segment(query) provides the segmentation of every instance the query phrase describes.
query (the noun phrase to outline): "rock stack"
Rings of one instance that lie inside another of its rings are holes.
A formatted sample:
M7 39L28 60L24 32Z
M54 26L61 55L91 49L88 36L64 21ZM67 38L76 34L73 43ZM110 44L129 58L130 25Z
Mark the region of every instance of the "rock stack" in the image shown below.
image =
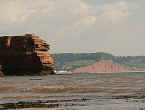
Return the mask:
M22 75L27 74L31 75L40 74L54 74L53 65L53 59L49 53L48 52L48 51L50 48L49 44L46 43L46 41L42 40L37 36L32 34L25 34L27 35L19 36L6 36L0 37L0 65L1 73L0 71L1 75L3 71L4 75Z

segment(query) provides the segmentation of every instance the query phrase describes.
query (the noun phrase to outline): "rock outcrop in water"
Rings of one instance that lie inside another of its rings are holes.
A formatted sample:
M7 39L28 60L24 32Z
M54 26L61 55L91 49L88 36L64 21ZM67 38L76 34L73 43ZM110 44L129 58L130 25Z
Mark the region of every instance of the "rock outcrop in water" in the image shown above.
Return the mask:
M77 69L76 69L72 72L79 73L105 73L108 72L106 73L119 72L133 72L134 70L129 67L124 66L118 63L116 63L111 60L104 60L100 61L95 63L95 64L83 67L81 67Z
M53 65L53 59L49 53L48 52L49 48L49 44L46 43L46 41L42 40L37 36L32 34L27 34L23 36L6 36L0 37L0 68L1 70L0 75L1 73L1 76L3 71L4 75L22 75L27 74L31 75L42 74L54 74Z

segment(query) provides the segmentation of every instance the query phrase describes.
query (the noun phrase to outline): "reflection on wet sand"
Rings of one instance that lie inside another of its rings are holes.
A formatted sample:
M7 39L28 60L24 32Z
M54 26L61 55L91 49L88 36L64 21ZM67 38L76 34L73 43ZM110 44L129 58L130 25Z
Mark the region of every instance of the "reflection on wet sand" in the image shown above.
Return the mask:
M4 109L24 109L33 108L34 110L37 108L41 110L40 108L51 108L59 110L94 110L95 108L99 108L99 110L116 110L115 107L118 106L117 110L136 110L145 109L145 73L114 73L104 74L83 74L55 75L51 75L39 77L34 77L35 78L40 78L43 80L30 80L32 77L28 76L22 77L5 77L1 79L0 84L0 108Z

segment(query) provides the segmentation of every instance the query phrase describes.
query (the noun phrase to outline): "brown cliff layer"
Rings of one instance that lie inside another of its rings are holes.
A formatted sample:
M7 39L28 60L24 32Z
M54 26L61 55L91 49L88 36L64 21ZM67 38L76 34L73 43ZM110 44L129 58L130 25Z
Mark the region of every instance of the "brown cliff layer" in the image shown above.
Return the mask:
M30 34L27 34L23 36L6 36L0 37L0 59L1 71L6 75L13 75L32 74L50 74L48 73L52 74L54 73L53 66L53 59L49 53L48 52L50 46L46 42L46 41L40 39L38 36Z
M95 64L84 67L80 67L80 68L74 70L73 72L78 73L105 73L108 72L106 73L119 72L130 72L135 71L129 67L124 66L118 63L116 63L111 60L103 60L101 61L95 63Z

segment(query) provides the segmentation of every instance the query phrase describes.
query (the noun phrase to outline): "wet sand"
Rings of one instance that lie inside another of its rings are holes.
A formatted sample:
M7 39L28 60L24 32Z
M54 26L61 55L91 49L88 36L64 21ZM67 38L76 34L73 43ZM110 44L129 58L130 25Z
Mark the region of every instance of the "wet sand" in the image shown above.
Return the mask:
M32 77L28 76L20 77L5 77L0 79L0 110L6 109L29 110L85 110L145 110L145 73L111 73L89 74L83 73L85 74L78 74L60 75L36 76Z

